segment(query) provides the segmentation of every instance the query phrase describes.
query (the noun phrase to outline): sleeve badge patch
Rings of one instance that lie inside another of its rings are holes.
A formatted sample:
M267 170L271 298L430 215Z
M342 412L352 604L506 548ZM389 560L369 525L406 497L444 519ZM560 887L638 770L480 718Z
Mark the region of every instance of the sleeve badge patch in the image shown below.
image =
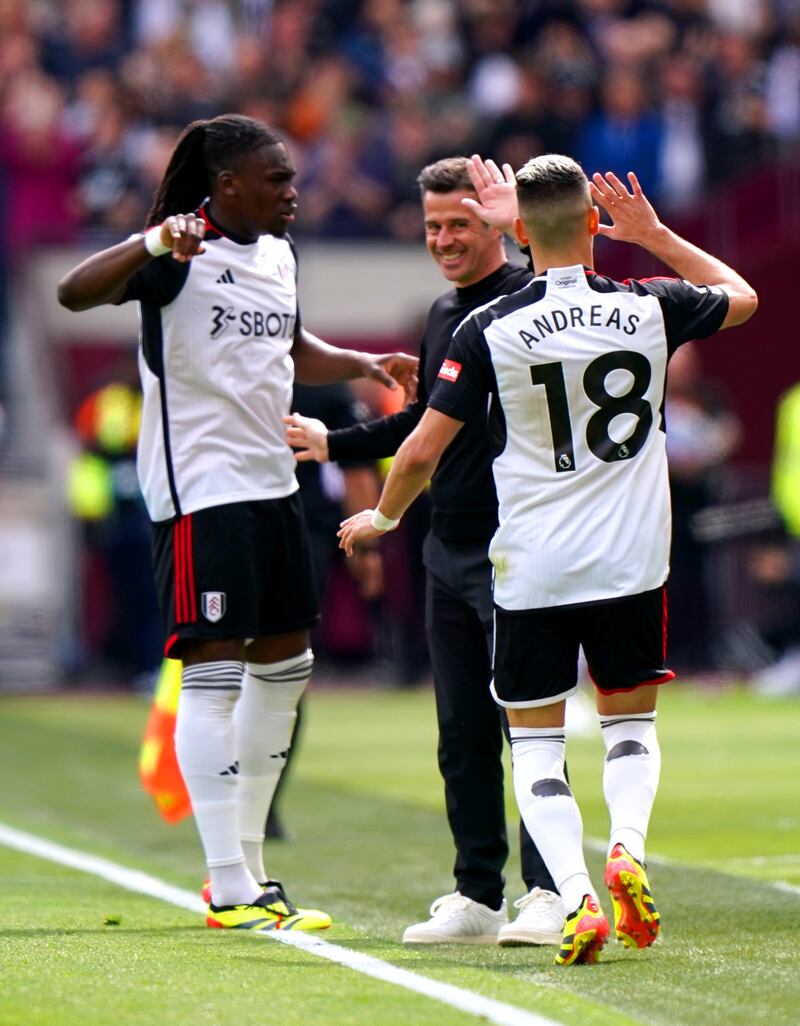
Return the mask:
M454 383L457 380L462 368L462 364L449 359L445 359L439 372L437 377Z

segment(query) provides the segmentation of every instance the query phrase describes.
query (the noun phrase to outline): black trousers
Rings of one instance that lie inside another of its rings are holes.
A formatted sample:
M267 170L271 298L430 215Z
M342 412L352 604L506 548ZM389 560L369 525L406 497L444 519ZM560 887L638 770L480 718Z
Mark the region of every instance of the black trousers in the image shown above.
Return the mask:
M506 716L490 694L493 617L490 564L484 543L445 543L431 534L425 541L424 556L427 570L426 623L433 674L439 730L438 762L444 782L447 814L456 849L454 873L460 893L491 908L500 908L505 883L503 871L509 852L504 811L503 734L508 732ZM528 891L536 886L556 892L556 887L523 823L519 824L522 875Z

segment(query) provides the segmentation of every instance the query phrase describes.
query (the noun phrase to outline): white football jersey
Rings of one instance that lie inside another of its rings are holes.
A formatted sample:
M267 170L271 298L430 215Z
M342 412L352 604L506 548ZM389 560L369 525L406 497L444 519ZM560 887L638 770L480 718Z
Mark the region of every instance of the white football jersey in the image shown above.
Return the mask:
M433 408L461 420L484 414L489 400L500 524L489 549L495 572L495 604L512 611L600 601L641 593L661 586L668 576L671 520L663 415L667 358L682 342L718 331L728 309L727 295L721 290L667 278L619 283L578 266L551 269L514 295L505 297L475 312L456 332L429 403Z
M153 260L131 278L122 301L139 300L141 334L139 360L144 396L137 462L141 487L151 519L155 522L225 503L286 497L297 489L294 455L286 442L281 417L289 412L294 373L291 355L297 321L296 260L289 240L267 234L246 245L220 235L210 224L204 241L205 251L186 263L178 263L169 254Z

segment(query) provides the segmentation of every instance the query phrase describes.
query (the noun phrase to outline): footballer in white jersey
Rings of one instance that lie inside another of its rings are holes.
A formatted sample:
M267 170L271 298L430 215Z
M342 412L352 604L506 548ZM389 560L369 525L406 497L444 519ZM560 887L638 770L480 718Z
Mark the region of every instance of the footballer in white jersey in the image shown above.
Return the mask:
M566 698L576 689L578 648L582 646L593 681L604 744L603 791L609 809L610 833L604 882L610 894L616 938L629 947L648 948L660 933L660 918L645 870L645 841L661 769L655 721L658 686L675 676L666 666L666 610L663 585L668 572L670 519L662 409L668 357L681 342L745 322L758 307L755 292L735 270L677 236L661 223L631 171L627 186L611 172L589 180L576 162L559 154L530 160L515 176L519 211L512 224L518 242L530 247L538 277L521 291L477 311L457 330L421 423L399 450L377 508L345 521L339 534L344 549L394 527L466 420L485 415L490 402L500 526L492 542L496 619L493 693L508 715L515 792L521 815L552 876L567 911L557 964L595 963L611 932L583 857L581 817L564 768ZM641 245L680 275L678 279L616 282L593 273L593 239L598 234ZM611 225L601 225L598 204L611 216Z
M294 474L294 458L284 436L282 417L288 414L294 376L312 385L367 376L395 386L392 377L411 385L417 361L399 354L377 358L328 346L300 327L297 311L295 257L286 233L297 208L296 173L286 147L268 125L231 113L189 124L177 140L147 219L146 233L96 253L68 272L59 285L59 301L72 310L138 299L141 310L140 366L145 394L138 466L142 487L154 527L154 554L167 653L184 662L174 746L205 853L209 877L207 925L218 928L322 930L331 918L320 910L297 909L263 866L264 823L293 735L296 708L313 668L309 631L318 615L307 533Z
M131 278L120 301L139 300L141 329L140 367L144 398L138 457L139 477L151 519L157 522L212 506L250 500L283 498L297 490L293 455L285 441L281 418L289 413L294 372L290 353L300 326L296 289L297 262L289 236L262 235L253 241L236 240L213 225L203 205L198 212L206 226L203 258L178 264L169 253L150 262Z
M495 572L495 605L514 611L619 598L655 589L665 582L669 567L670 509L662 407L668 357L682 342L717 332L728 310L726 293L671 278L618 283L579 266L552 268L515 295L498 300L472 315L456 332L429 406L464 422L480 415L489 399L495 457L493 467L499 499L499 526L489 549Z

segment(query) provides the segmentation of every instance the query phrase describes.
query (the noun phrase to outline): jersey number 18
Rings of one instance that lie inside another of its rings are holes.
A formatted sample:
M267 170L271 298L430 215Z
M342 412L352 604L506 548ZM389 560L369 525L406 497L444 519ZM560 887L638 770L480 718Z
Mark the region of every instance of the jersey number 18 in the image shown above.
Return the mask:
M585 394L597 410L589 419L586 429L586 442L589 449L597 458L607 463L633 459L640 451L645 443L653 423L653 407L644 397L652 376L651 366L645 355L632 351L616 351L603 354L589 363L585 370L582 383ZM560 473L576 470L571 421L562 362L554 362L530 367L532 385L544 385L552 436L555 470ZM623 443L610 438L609 429L612 420L622 414L630 414L638 420L632 432ZM626 370L634 377L630 388L624 395L616 396L609 393L605 385L608 375L615 370Z

